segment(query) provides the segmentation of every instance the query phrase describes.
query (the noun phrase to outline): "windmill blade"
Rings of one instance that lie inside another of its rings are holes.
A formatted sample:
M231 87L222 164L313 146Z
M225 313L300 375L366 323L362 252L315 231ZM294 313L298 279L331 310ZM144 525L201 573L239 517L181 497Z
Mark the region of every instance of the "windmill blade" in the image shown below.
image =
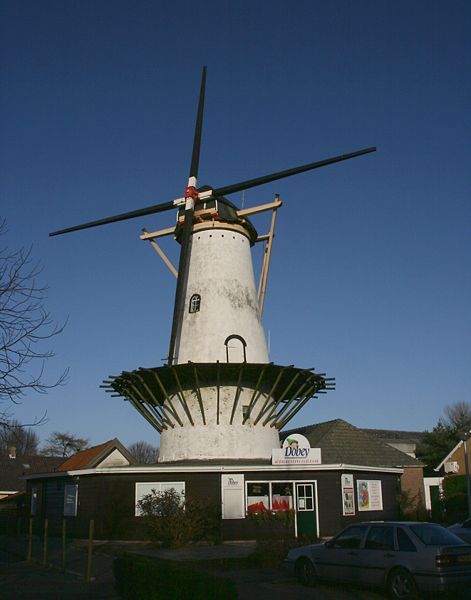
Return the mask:
M376 151L376 147L371 147L354 152L338 156L296 167L260 177L248 180L223 187L212 190L211 197L217 197L226 195L251 188L274 181L297 174L346 160L369 153Z
M171 367L174 362L176 343L183 317L185 299L186 285L188 274L190 252L191 234L193 225L194 203L197 196L196 190L202 133L206 79L206 66L204 66L202 73L192 153L186 198L184 218L185 217L183 230L181 240L181 247L179 261L177 282L175 294L174 308L168 355L168 363Z
M107 224L120 221L147 215L161 212L175 208L177 201L172 201L155 205L154 205L128 212L89 222L79 225L64 229L49 233L50 237L67 233L80 230Z
M207 68L205 65L203 68L200 88L200 92L196 122L194 136L193 148L190 168L189 177L197 179L198 175L199 162L201 142L203 121L204 105L205 97L206 75Z

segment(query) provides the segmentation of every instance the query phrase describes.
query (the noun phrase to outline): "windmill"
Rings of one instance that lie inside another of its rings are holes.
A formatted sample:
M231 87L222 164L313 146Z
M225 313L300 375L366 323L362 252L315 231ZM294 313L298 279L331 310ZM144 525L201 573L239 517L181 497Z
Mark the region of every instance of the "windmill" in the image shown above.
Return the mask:
M190 169L184 197L53 232L52 236L177 209L177 226L150 233L145 230L140 239L150 241L177 277L171 333L167 362L164 366L123 372L104 381L103 387L114 396L124 397L161 435L160 462L168 462L192 459L202 460L236 458L267 459L279 444L278 433L311 398L334 387L333 379L315 371L270 363L261 317L269 256L264 262L258 294L255 285L250 247L266 238L271 249L276 211L282 205L278 197L272 203L239 211L225 196L267 183L373 152L375 148L371 147L217 188L197 186L206 83L206 67L203 67ZM174 234L181 247L177 271L169 262L155 240L160 236ZM270 234L259 237L247 215L273 210Z

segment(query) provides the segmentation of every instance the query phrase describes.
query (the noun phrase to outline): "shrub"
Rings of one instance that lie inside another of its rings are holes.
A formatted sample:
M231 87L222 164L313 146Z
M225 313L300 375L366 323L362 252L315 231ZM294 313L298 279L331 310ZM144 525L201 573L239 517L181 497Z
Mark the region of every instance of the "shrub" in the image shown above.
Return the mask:
M281 511L266 511L252 512L248 514L248 518L252 520L256 525L256 539L257 545L253 555L253 559L257 566L264 567L275 567L279 565L292 547L299 545L299 541L294 539L294 524L295 514L293 510Z
M467 515L467 504L466 481L465 476L452 475L444 478L442 485L443 487L443 500L442 498L446 522L451 523L464 520Z
M167 600L187 600L209 600L223 598L227 600L237 599L236 587L230 580L205 573L168 561L143 557L126 555L114 560L113 567L116 587L119 597L128 600L159 600L163 598Z
M215 505L204 499L190 498L183 499L176 490L172 489L161 492L154 491L144 496L138 503L138 507L144 519L151 540L162 542L165 546L180 547L192 541L206 540L211 541L216 541L220 534L219 529L220 525L219 512Z
M405 520L416 520L423 521L427 520L428 515L420 492L414 495L408 490L404 490L398 492L397 498L399 518Z

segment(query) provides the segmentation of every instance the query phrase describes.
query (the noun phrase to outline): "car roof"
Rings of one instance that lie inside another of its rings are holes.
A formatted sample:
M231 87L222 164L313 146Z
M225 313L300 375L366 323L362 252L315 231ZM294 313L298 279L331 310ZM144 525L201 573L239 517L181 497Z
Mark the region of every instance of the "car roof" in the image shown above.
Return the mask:
M436 526L441 526L439 524L420 521L381 521L367 521L352 523L348 526L365 525L397 525L404 526L408 527L413 525Z

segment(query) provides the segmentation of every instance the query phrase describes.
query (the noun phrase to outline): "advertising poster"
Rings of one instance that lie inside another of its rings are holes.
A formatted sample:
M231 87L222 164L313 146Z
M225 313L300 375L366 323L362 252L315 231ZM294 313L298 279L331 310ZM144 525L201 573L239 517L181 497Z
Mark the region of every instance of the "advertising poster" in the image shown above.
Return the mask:
M353 481L353 474L343 474L341 478L342 498L343 516L350 516L355 515L354 488Z
M357 493L358 511L377 511L383 509L381 480L357 480Z

